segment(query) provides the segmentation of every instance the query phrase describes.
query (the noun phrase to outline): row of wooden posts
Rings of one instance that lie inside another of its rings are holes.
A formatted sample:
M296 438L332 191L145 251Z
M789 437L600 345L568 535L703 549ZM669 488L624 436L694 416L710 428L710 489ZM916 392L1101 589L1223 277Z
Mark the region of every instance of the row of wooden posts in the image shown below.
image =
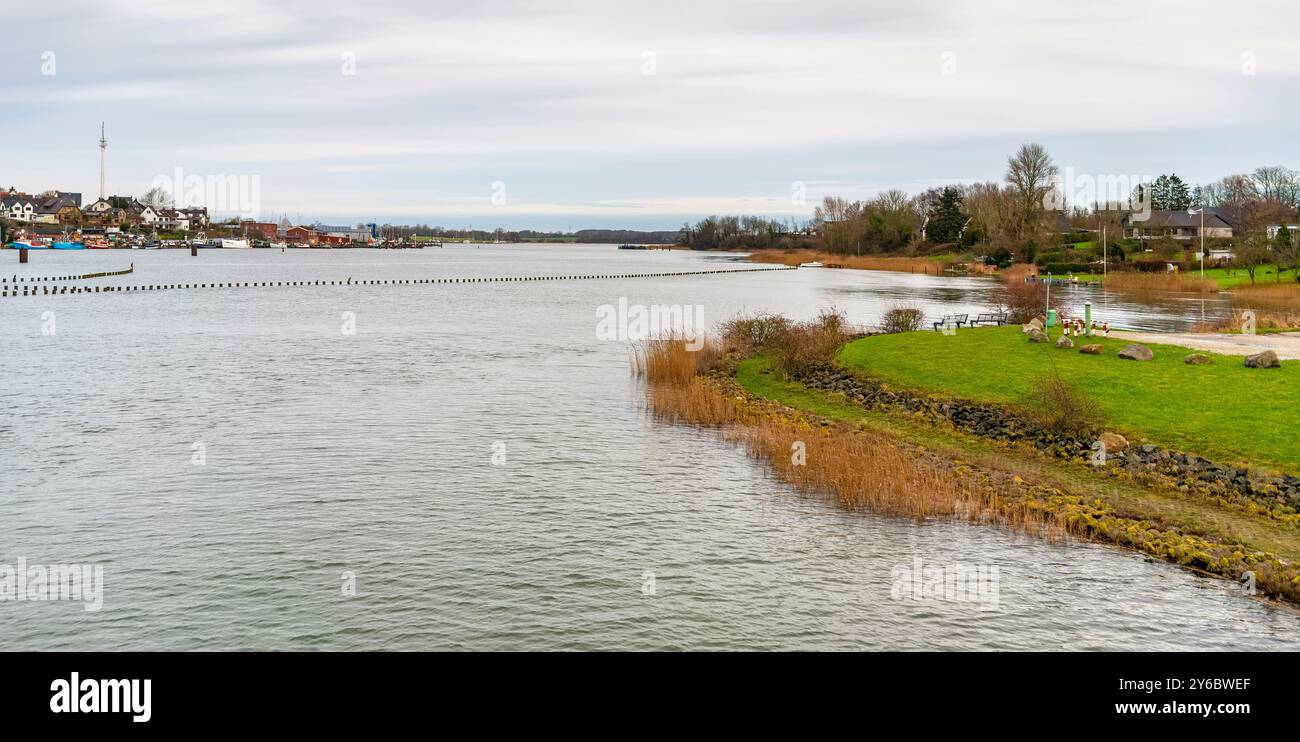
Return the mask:
M76 275L58 276L37 276L29 277L14 275L11 279L7 277L0 277L0 285L11 283L15 284L48 282L71 281L126 275L133 273L134 268L132 263L129 268L123 270Z
M179 289L300 287L305 286L351 286L485 283L638 278L687 276L791 270L795 267L776 267L670 272L570 275L514 276L487 278L469 278L390 279L293 281L277 282L247 282L106 286L57 286L24 284L0 286L0 297L7 297L116 292L134 292Z

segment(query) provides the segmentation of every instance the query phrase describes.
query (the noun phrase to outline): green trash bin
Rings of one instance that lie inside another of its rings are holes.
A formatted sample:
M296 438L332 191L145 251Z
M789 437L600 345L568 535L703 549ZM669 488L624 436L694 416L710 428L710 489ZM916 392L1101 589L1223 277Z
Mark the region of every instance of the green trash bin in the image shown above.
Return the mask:
M1057 315L1055 309L1049 309L1047 313L1047 319L1046 326L1050 328L1056 326L1057 322Z

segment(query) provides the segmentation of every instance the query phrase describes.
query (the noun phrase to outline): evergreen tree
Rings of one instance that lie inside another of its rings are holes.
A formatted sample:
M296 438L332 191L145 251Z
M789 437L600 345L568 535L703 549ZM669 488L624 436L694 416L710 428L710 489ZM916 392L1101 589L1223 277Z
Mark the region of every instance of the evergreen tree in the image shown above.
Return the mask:
M1187 184L1175 174L1171 174L1168 179L1167 209L1186 210L1190 208L1192 204L1192 198Z
M962 213L962 197L958 188L950 186L944 188L939 199L931 208L925 228L925 239L930 243L940 244L957 242L968 217Z
M1158 210L1169 209L1170 191L1171 186L1169 177L1165 175L1161 175L1153 183L1151 189L1152 208Z

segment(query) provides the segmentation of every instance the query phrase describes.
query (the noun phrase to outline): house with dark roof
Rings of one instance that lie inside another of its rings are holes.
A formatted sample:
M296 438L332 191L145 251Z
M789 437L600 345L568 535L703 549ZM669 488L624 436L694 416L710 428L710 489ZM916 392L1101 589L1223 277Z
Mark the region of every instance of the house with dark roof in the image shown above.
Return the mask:
M1217 208L1205 208L1203 217L1200 210L1153 210L1144 215L1140 212L1128 215L1123 219L1124 237L1146 240L1166 237L1181 240L1190 240L1202 237L1202 227L1204 231L1204 237L1209 239L1222 238L1230 238L1234 235L1232 226Z
M35 206L32 216L32 221L53 224L77 224L81 222L82 214L80 209L73 199L60 195L46 195L36 199Z
M12 191L0 200L0 206L3 210L3 216L15 221L30 222L34 220L37 202L36 198L25 194Z

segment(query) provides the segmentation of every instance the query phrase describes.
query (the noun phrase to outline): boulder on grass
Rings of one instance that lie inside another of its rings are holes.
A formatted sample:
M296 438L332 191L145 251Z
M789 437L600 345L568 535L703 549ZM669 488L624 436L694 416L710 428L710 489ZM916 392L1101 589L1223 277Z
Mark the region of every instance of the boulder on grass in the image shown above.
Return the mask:
M1152 351L1148 348L1142 345L1134 343L1130 343L1123 348L1118 354L1120 358L1129 360L1142 361L1148 361L1152 360L1154 356Z
M1201 353L1191 353L1184 358L1184 363L1191 365L1206 365L1211 363L1211 359L1208 355Z
M1055 344L1055 347L1062 349L1070 349L1074 348L1074 342L1067 336L1062 335Z
M1080 347L1078 352L1086 354L1097 355L1102 354L1104 347L1099 344L1088 344Z
M1022 332L1027 333L1035 329L1042 331L1045 325L1036 318L1031 320L1022 326Z
M1098 439L1104 446L1107 454L1115 454L1124 451L1129 445L1127 439L1123 436L1117 433L1109 432L1105 432L1100 435Z
M1035 328L1028 331L1028 338L1030 342L1039 343L1044 343L1049 341L1049 338L1042 330Z
M1280 362L1275 352L1267 350L1259 353L1247 356L1244 361L1246 368L1280 368Z

